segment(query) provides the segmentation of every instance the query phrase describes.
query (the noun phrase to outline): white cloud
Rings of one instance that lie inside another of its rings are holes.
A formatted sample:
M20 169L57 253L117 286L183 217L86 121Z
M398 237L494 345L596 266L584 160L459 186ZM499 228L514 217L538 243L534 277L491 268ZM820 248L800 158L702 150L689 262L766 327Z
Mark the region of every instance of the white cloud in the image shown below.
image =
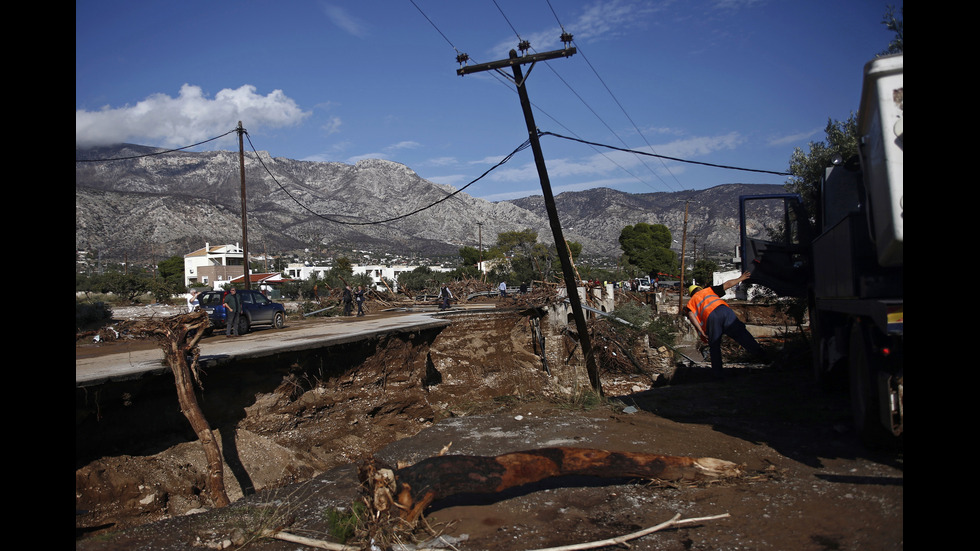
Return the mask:
M334 116L328 119L321 127L327 135L334 134L340 132L340 128L342 124L342 120L338 117Z
M240 120L247 131L253 131L262 126L281 127L299 123L311 114L301 110L294 100L287 97L282 90L275 90L265 96L257 94L254 85L244 85L237 89L224 89L218 92L213 99L209 99L198 86L184 84L176 98L160 93L152 95L134 105L115 108L107 106L98 111L76 110L76 147L126 142L133 142L172 147L181 147L221 135L235 128Z
M808 141L820 133L825 129L821 127L808 131L771 139L767 144L771 146L783 146L791 144L795 144L801 142Z
M347 33L357 37L363 37L367 35L366 24L357 18L351 15L349 11L341 7L327 4L323 4L322 9L332 23Z

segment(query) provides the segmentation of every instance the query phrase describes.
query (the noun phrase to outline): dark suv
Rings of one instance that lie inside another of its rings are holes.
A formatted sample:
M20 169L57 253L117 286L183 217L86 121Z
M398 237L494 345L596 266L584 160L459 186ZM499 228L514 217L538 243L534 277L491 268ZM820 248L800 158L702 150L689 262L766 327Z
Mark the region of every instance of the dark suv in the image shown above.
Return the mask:
M270 300L259 291L238 289L236 293L243 306L243 313L240 318L238 332L242 335L247 334L253 325L270 325L274 328L282 328L285 323L285 310L282 304ZM228 291L206 291L198 296L200 307L207 312L211 323L211 329L226 327L226 310L223 304L223 298Z

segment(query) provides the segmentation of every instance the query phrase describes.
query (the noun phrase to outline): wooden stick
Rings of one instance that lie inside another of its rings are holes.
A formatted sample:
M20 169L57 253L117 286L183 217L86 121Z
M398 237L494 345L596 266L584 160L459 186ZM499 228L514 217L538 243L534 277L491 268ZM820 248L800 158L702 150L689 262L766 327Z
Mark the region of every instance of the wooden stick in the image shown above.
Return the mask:
M672 519L652 527L633 533L608 539L585 543L555 547L538 549L533 551L575 551L622 544L627 541L641 537L645 535L678 525L730 517L728 513L706 517L679 520L680 514L678 513Z
M300 536L284 532L275 532L271 530L266 530L262 532L263 536L293 543L297 543L320 549L325 549L331 551L360 551L361 548Z

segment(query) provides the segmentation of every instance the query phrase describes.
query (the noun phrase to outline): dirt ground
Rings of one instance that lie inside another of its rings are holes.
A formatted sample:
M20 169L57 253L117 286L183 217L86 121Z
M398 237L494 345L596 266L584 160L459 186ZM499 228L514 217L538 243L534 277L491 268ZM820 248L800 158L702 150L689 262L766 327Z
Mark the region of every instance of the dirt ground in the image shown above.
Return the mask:
M230 507L210 510L204 488L204 455L194 438L125 447L124 453L79 457L80 421L76 425L76 549L178 549L199 548L298 549L304 546L259 536L267 528L325 541L338 541L331 533L330 511L348 511L360 498L355 468L368 454L390 464L418 462L449 446L449 454L492 456L515 451L560 446L724 459L742 465L742 476L710 483L680 483L577 477L557 478L500 494L458 497L434 503L425 514L427 530L398 535L401 541L462 550L523 550L582 543L631 533L672 519L729 516L674 527L630 541L635 550L797 549L806 550L903 549L903 451L864 449L850 429L847 395L817 390L806 367L775 368L733 363L732 376L720 381L705 377L703 367L677 367L676 357L670 355L669 385L653 386L653 372L665 370L663 359L637 354L649 369L640 374L610 360L602 373L604 400L590 399L574 366L560 365L574 350L565 339L552 338L547 351L551 373L544 370L526 318L517 312L456 315L451 326L437 334L388 339L367 349L337 352L337 369L296 366L275 382L258 384L247 397L212 397L245 404L239 417L212 423L223 447ZM355 534L349 544L383 549L395 541L360 542ZM103 395L102 414L112 415ZM132 417L140 405L125 410Z

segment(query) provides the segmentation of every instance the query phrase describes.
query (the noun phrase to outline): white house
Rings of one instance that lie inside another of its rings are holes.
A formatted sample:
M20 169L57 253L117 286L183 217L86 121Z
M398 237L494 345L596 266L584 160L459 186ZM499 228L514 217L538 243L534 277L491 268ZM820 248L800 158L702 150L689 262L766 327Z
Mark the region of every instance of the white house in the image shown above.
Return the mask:
M244 260L244 251L238 244L232 245L228 244L215 246L206 243L204 248L192 252L184 256L185 286L201 286L205 285L215 288L237 277L243 277L245 273Z

